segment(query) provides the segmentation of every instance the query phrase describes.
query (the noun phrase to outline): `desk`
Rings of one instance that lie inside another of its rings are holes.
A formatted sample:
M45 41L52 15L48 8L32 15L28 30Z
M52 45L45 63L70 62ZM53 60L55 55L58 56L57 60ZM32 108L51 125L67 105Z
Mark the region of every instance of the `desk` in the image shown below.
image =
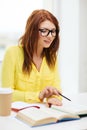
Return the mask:
M82 118L79 120L70 121L64 122L53 124L47 125L36 127L31 127L28 125L14 118L15 114L12 112L11 116L7 117L0 117L0 130L33 130L31 129L38 130L42 130L40 129L45 130L49 130L47 129L53 130L51 129L58 130L87 130L87 117ZM69 98L70 97L72 101L79 103L77 104L82 104L87 105L87 93L80 93L82 94L78 94L71 96L70 94Z

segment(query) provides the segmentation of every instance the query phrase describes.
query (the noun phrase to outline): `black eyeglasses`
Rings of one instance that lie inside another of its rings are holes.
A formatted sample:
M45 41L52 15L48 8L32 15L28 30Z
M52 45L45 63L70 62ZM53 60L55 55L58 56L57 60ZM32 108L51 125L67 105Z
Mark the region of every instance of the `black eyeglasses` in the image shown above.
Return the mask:
M51 32L52 37L56 37L57 31L56 29L48 30L50 29L42 28L44 29L39 29L40 33L41 31L41 36L45 37L49 35Z

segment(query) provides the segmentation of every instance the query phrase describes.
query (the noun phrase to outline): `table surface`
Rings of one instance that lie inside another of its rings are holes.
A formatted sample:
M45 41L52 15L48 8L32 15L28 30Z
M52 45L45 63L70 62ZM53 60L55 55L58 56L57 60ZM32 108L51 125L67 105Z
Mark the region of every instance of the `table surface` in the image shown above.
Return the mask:
M37 127L31 127L28 125L20 121L15 118L15 114L13 111L10 116L6 117L0 117L0 130L33 130L31 129L40 130L42 129L43 130L53 129L57 130L55 129L64 130L87 130L87 117L84 117L79 120L76 120L64 122L53 124L45 125ZM75 103L77 103L83 105L87 105L87 93L82 93L78 94L68 95L71 100Z

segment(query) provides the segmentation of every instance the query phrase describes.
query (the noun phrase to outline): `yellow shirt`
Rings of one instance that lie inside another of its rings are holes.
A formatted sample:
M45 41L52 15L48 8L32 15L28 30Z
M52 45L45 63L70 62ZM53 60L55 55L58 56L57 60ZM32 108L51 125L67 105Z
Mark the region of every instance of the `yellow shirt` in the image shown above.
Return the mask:
M29 75L27 75L23 74L22 69L23 59L24 61L23 52L23 48L20 46L13 46L11 47L7 49L3 60L2 67L2 87L10 87L14 89L13 96L13 101L18 101L16 100L23 101L32 103L35 102L40 102L39 98L38 98L40 91L44 89L45 87L50 86L55 87L59 90L61 90L60 84L60 80L58 70L58 63L57 61L54 70L51 70L48 66L46 62L45 56L43 59L39 73L35 66L36 65L32 64L32 70L29 77Z

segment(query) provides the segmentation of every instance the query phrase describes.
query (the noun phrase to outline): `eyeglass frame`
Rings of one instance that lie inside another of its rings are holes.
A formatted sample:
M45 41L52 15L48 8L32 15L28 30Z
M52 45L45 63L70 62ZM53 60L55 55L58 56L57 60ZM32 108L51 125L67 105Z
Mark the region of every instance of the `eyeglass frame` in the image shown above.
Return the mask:
M58 31L57 29L52 29L50 30L46 28L39 28L40 33L41 31L41 36L46 37L51 33L52 37L56 37L56 35ZM47 35L43 35L42 33L44 33L44 30L48 31ZM55 36L53 35L53 31L55 31Z

